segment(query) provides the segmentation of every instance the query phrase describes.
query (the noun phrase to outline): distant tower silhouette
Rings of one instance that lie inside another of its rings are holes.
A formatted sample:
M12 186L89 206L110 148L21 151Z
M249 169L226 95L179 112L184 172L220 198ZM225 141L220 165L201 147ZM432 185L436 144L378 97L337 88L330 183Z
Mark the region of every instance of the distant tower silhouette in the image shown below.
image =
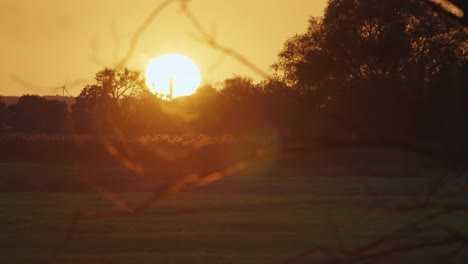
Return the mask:
M173 78L171 75L169 78L169 100L171 101L173 98Z

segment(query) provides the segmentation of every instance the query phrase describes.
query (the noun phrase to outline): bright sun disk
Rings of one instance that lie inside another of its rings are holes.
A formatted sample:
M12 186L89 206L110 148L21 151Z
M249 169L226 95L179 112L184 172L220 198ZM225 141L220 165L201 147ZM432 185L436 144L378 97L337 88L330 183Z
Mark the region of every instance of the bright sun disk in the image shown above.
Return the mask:
M167 54L158 57L150 61L147 66L145 73L146 83L151 92L155 93L159 93L166 96L170 99L182 96L190 95L194 93L200 84L201 80L201 76L197 66L192 60L182 55L176 54ZM171 85L172 87L172 95L171 92Z

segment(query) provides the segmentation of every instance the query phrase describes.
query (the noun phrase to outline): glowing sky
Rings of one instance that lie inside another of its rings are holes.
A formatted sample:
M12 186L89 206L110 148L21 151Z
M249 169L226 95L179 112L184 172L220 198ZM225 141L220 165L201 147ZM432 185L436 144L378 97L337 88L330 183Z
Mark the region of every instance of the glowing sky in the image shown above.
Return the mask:
M0 32L1 36L0 63L0 95L21 95L26 93L41 94L61 94L61 90L52 88L61 86L66 82L71 93L76 96L86 83L91 83L94 73L106 66L112 67L128 50L130 40L135 31L156 6L164 1L131 0L0 0ZM219 43L234 49L266 71L275 60L285 41L294 34L305 32L309 16L318 16L322 14L326 0L191 0L188 6ZM161 13L142 36L135 53L127 65L142 72L150 59L165 53L179 53L191 58L199 66L202 76L202 82L212 83L237 74L259 78L256 74L237 61L228 57L220 60L220 52L212 49L194 39L191 34L196 33L194 26L180 12L180 5L176 3L171 5Z

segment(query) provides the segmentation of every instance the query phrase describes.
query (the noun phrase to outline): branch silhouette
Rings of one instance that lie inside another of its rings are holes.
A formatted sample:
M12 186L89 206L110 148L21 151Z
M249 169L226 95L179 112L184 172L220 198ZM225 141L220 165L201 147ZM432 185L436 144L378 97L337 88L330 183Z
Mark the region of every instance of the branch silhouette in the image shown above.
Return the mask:
M130 42L130 46L128 50L124 56L115 67L119 68L124 67L132 57L137 47L141 37L145 32L150 25L154 22L161 12L165 10L169 6L178 2L183 6L185 6L189 0L166 0L156 7L144 21L137 29L133 35Z
M198 35L192 34L191 35L192 38L200 42L205 44L210 47L221 52L221 53L233 58L244 65L251 70L256 73L260 76L264 78L270 77L268 73L267 73L244 56L232 48L227 47L217 42L215 38L207 29L203 27L200 21L191 11L187 6L188 5L183 5L181 10L186 16L197 31Z
M444 0L440 1L430 0L422 0L429 5L437 12L445 15L448 17L457 21L466 27L468 27L468 20L467 16L468 12L468 2L465 0ZM452 9L454 8L458 8L462 13L463 14L458 14Z

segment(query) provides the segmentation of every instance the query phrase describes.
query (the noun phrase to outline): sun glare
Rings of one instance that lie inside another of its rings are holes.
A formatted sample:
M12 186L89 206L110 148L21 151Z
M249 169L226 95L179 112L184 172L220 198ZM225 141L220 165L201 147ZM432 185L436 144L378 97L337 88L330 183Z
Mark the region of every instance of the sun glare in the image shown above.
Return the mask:
M176 54L166 54L151 60L148 64L145 73L146 83L149 89L154 93L159 93L167 97L169 100L177 97L190 95L194 93L200 84L201 80L200 73L195 63L190 59L182 55Z

